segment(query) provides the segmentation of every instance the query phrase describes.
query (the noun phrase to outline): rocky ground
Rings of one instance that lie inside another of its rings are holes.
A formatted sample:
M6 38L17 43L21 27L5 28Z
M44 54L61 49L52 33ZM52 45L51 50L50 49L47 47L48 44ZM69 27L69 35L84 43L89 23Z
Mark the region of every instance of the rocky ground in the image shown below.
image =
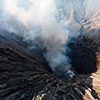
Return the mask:
M81 56L77 58L78 60L82 57L84 62L87 57L87 61L83 63L83 64L87 64L85 65L89 67L87 68L86 66L87 71L90 67L89 66L95 66L96 68L92 67L94 70L91 71L96 71L95 73L91 74L86 74L92 72L88 72L83 75L76 75L73 79L69 80L68 80L65 78L60 78L52 73L49 72L46 68L47 64L46 64L44 59L42 55L39 51L33 50L32 52L27 49L27 43L21 41L23 39L13 34L14 33L10 34L7 32L1 31L0 34L0 100L100 100L100 74L99 65L100 57L99 50L100 49L96 50L96 47L99 47L99 38L93 39L89 42L84 41L83 42L84 38L80 39L78 43L79 44L82 46L83 44L88 45L89 43L93 44L89 47L89 53L88 53L87 49L85 49L88 55L85 57ZM74 56L70 55L74 60L75 56L76 55L74 55L79 48L77 49L78 48L75 49L77 42L76 43L76 44L71 43L71 45L74 45L72 50L74 50L73 53ZM78 64L83 66L80 61L77 61L77 63L73 62L72 64L74 65L77 64L77 66L81 69L82 69ZM95 54L93 58L94 59L93 61L91 56L90 56L92 51L90 49L91 48L95 51L93 51ZM89 63L91 62L91 64L89 65L86 62L88 62L88 60L89 58ZM95 65L96 62L96 66Z

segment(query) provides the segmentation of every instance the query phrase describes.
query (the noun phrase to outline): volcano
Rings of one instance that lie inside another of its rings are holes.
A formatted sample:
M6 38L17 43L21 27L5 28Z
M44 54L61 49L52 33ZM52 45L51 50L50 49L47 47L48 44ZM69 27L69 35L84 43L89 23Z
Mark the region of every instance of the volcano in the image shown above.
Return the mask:
M71 79L67 79L63 77L59 77L53 73L50 72L47 68L47 64L41 52L37 49L32 50L32 51L27 48L29 44L22 39L22 38L18 36L13 33L10 33L6 31L2 30L1 32L0 30L0 100L100 100L100 75L99 64L100 60L99 57L100 56L99 49L100 45L99 38L100 40L100 35L93 37L88 37L88 36L81 38L75 42L71 41L69 45L69 48L70 46L72 52L68 55L73 59L72 64L78 74L73 78ZM82 61L78 60L82 57L83 59ZM81 51L81 54L77 52L77 51ZM81 56L84 54L85 56Z
M28 1L22 0L1 0L0 3L0 100L100 100L100 0L26 0Z

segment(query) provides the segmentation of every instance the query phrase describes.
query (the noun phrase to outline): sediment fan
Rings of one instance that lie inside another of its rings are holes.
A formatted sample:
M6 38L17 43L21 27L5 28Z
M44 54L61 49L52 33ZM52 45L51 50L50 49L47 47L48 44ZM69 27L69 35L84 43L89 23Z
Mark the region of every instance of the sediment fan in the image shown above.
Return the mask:
M28 50L27 47L28 44L22 41L21 37L19 37L13 34L14 33L10 34L9 33L5 31L1 31L3 32L0 32L0 100L100 100L100 66L99 68L100 62L100 54L99 50L100 46L100 42L99 41L100 37L99 33L98 35L94 37L84 36L79 39L75 42L71 41L69 44L70 49L71 47L71 53L68 55L73 59L72 64L78 74L72 79L70 80L60 78L52 73L50 73L46 68L47 64L46 66L45 60L40 52L35 50L31 51ZM95 72L92 74L90 73ZM82 58L83 60L80 59Z

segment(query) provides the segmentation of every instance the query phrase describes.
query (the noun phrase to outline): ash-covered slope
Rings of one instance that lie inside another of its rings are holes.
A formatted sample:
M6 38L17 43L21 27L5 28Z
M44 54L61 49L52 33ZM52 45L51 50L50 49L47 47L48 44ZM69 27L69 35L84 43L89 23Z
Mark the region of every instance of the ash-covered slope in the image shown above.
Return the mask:
M42 54L35 50L32 51L32 52L27 49L27 46L28 44L24 42L22 42L22 38L19 37L12 33L13 34L9 34L9 33L5 31L1 31L0 34L0 100L32 100L33 97L33 100L82 100L82 99L87 100L100 100L100 73L99 68L98 66L98 71L91 76L90 74L82 75L76 75L73 79L69 80L68 80L65 78L62 79L51 73L45 68L47 66L43 57L42 58ZM91 38L91 40L89 43L88 41L84 42L83 39L80 39L81 43L81 45L85 44L86 45L91 49L94 50L92 47L98 48L100 45L99 40L100 36L97 37L99 38ZM76 44L77 46L77 43L74 44L74 48ZM88 63L88 59L90 60L89 56L88 58L87 61ZM99 52L97 57L99 58ZM95 52L96 54L96 51L100 51L95 49L96 50ZM90 43L92 45L87 45ZM42 97L43 96L44 96L43 99L41 99ZM87 53L85 54L88 54L88 50ZM87 67L90 68L92 67Z

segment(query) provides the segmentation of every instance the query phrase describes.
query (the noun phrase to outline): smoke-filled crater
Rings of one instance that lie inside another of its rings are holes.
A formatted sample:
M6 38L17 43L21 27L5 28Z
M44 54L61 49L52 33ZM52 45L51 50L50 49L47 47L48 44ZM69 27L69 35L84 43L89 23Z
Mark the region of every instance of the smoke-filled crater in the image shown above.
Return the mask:
M97 41L96 44L95 43L93 37L83 36L82 37L75 39L71 39L68 44L67 47L69 48L69 52L67 53L66 54L66 58L67 60L69 56L69 62L62 64L58 66L57 67L54 72L52 70L50 65L49 64L47 69L51 72L52 72L61 77L68 77L73 78L74 76L80 74L78 75L90 74L95 73L97 70L98 64L97 66L98 62L98 59L96 53L96 49L97 49L95 45L97 45L100 43L97 44ZM72 75L67 75L70 74ZM69 70L69 74L68 72ZM70 72L71 71L73 72Z

